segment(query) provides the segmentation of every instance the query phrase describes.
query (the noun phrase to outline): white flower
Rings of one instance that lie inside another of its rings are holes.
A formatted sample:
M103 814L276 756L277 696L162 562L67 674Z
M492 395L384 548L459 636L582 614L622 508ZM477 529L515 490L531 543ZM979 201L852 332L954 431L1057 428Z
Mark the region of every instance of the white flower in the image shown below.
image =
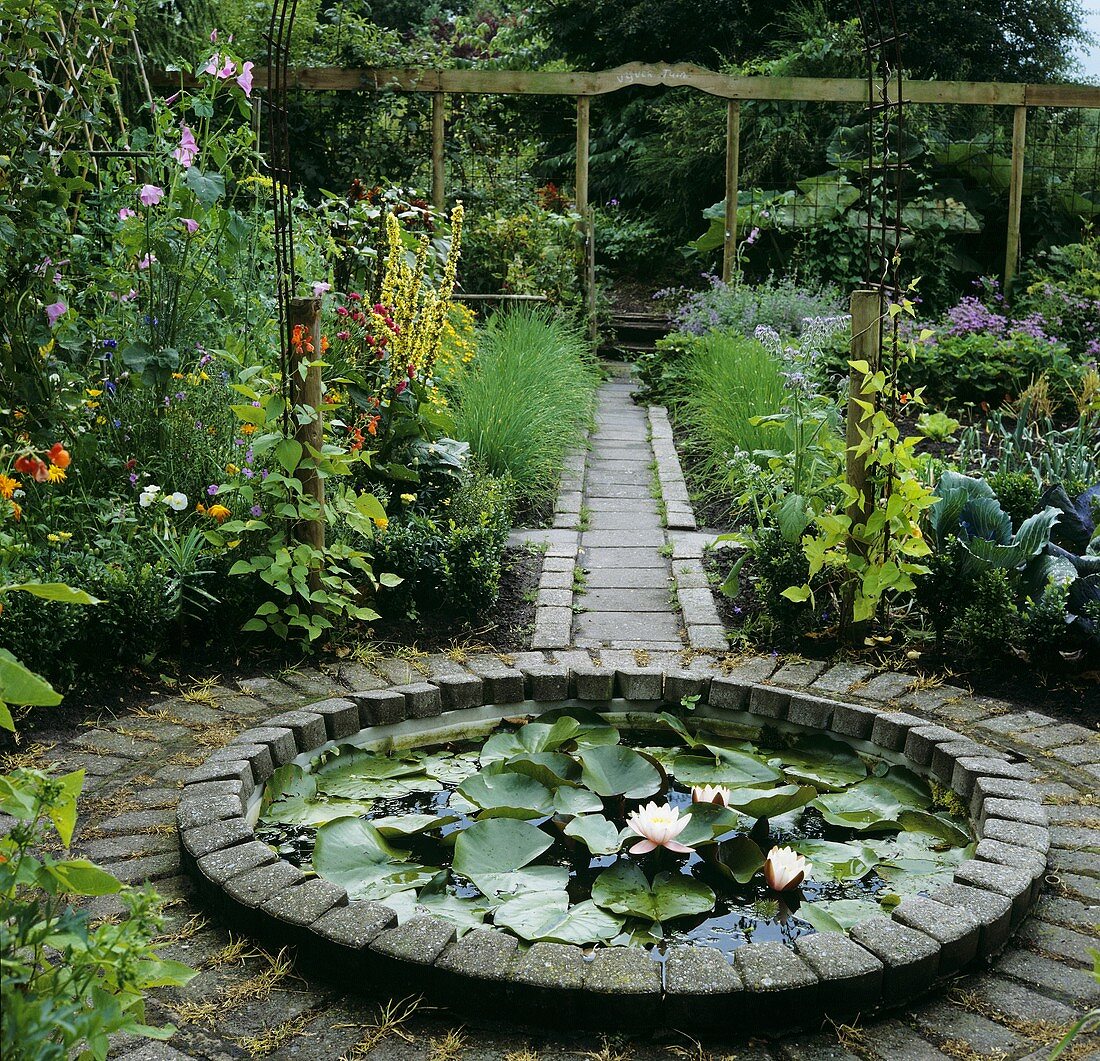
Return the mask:
M155 501L155 494L144 492L142 492L139 498L139 505L143 508L149 508Z
M768 853L764 867L764 876L769 887L773 890L779 892L790 890L799 886L810 871L810 866L806 859L791 848L774 846Z
M177 491L165 498L165 503L172 509L177 512L182 511L187 508L188 502L187 496L183 493Z
M644 854L658 847L664 847L671 851L682 853L691 853L694 849L675 840L691 820L689 814L680 819L679 810L668 805L659 808L655 802L651 802L644 807L634 811L628 816L627 825L629 829L643 838L629 849L632 854Z
M731 794L730 790L722 786L703 785L692 787L692 803L709 803L728 808Z

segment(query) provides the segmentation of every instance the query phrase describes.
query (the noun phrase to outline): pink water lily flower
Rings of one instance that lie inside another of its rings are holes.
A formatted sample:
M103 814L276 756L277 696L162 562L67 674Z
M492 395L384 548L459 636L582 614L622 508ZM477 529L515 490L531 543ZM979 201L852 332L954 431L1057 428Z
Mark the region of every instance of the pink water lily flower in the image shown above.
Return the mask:
M250 97L253 84L253 73L254 63L250 61L245 61L242 66L242 72L236 79L238 84L244 92L246 96Z
M162 201L164 194L163 188L150 184L144 184L141 189L138 196L139 200L143 205L148 206L156 205Z
M776 892L788 891L797 887L801 884L810 870L810 866L806 859L789 847L774 846L767 855L764 867L764 876L769 887Z
M628 816L627 825L630 830L643 838L629 849L631 854L643 854L654 850L658 847L664 847L671 851L681 853L691 853L694 849L679 842L675 839L689 823L691 814L680 817L679 810L668 805L660 808L655 802L651 802L644 807L635 810Z
M692 803L709 803L728 808L731 794L730 789L717 785L705 785L692 787Z
M181 139L180 144L172 153L173 158L185 169L190 168L193 164L198 154L198 146L192 130L185 123L181 123Z
M67 310L67 305L59 301L45 307L45 312L50 326L53 327L57 321Z
M199 224L197 220L190 218L180 218L181 221L189 234L193 234L197 231Z

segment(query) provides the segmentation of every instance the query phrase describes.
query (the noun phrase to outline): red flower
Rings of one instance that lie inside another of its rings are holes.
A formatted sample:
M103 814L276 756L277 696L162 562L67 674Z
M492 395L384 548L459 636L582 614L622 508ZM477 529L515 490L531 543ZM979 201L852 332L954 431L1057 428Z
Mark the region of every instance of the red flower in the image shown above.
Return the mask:
M30 476L38 483L47 481L48 471L46 463L36 456L24 455L15 460L14 467L17 472Z

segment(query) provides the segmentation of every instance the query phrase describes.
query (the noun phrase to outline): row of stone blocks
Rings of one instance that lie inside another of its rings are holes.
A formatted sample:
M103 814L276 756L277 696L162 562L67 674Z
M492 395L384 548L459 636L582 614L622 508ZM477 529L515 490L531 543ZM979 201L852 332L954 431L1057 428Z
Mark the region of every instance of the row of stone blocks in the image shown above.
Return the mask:
M1050 845L1044 810L1025 767L952 731L908 715L714 675L632 669L568 668L549 665L516 670L502 666L495 673L456 676L331 699L274 717L209 757L187 780L177 813L183 860L211 905L238 928L274 944L293 944L303 966L348 984L385 984L388 991L416 990L469 1011L521 1007L523 1018L597 1024L628 1023L722 1025L744 1020L752 1031L764 1031L781 1019L784 1028L816 1026L825 1014L835 1019L897 1005L927 991L936 980L999 951L1038 894ZM873 918L845 934L821 933L798 939L796 951L774 942L748 944L735 950L732 961L712 947L673 947L661 963L639 948L603 948L587 953L579 947L543 942L523 949L515 938L488 926L458 938L450 922L421 915L400 925L384 904L349 900L343 888L301 872L256 839L245 815L250 799L280 765L368 727L489 704L560 700L571 696L603 703L616 694L632 700L675 700L695 694L713 709L735 711L833 732L906 756L913 765L953 788L968 803L980 840L973 859L958 866L953 884L900 903L889 917Z

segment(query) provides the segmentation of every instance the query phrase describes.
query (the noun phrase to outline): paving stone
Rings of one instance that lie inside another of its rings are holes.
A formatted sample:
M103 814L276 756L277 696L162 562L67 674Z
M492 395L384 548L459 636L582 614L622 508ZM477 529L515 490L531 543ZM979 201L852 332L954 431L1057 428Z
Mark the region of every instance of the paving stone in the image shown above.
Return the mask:
M290 729L294 734L299 752L311 751L322 746L328 739L325 721L321 715L305 710L282 713L266 721L269 726Z
M1079 969L1065 963L1021 949L1012 949L1003 956L998 963L996 972L1013 977L1047 995L1054 994L1069 1005L1091 1007L1100 999L1100 986L1092 975L1091 970Z
M343 906L336 906L324 913L313 925L313 931L326 939L353 950L361 950L383 932L396 926L397 921L396 914L381 903L352 900Z
M103 754L126 759L140 759L145 758L159 751L158 745L150 741L140 740L106 729L94 729L83 732L73 739L71 743L75 746L86 749L97 754Z
M751 689L747 708L752 714L764 717L784 719L790 704L791 695L790 691L765 685L753 685Z
M220 821L241 817L242 813L241 799L231 796L199 797L189 798L186 791L177 808L176 817L178 828L182 831L198 826Z
M358 732L361 728L358 705L353 700L342 698L332 698L309 705L309 711L321 715L325 721L327 735L330 740L341 740Z
M729 646L729 640L724 627L718 625L696 624L692 623L687 626L688 642L692 649L725 651Z
M524 675L526 698L539 702L551 702L567 699L570 694L570 672L568 668L555 664L541 663L536 665L528 666L521 665L520 669Z
M475 980L502 982L510 981L513 969L519 956L519 940L498 930L475 928L450 944L435 963L435 969ZM463 990L467 992L468 986L463 984Z
M1007 778L982 776L976 779L971 795L970 806L971 816L977 818L980 814L985 798L1003 798L1040 803L1040 794L1038 789L1030 783Z
M989 839L982 839L975 848L975 859L1020 868L1031 875L1035 884L1046 874L1047 865L1045 857L1032 849L1004 843L1000 841Z
M926 725L911 728L907 731L903 752L906 758L919 766L930 767L932 762L934 750L937 745L955 742L963 738L957 732L938 725Z
M793 724L824 730L830 727L836 705L833 701L802 693L797 693L792 696L787 713L787 721Z
M1015 937L1018 943L1032 950L1044 953L1060 961L1071 960L1091 970L1093 964L1092 951L1097 949L1097 941L1095 937L1031 917L1024 921Z
M1021 1052L1029 1047L1029 1041L1013 1031L981 1015L968 1012L957 1005L945 1000L936 1000L915 1008L912 1016L919 1030L935 1042L973 1051L978 1057L995 1058Z
M909 692L914 682L913 676L896 672L886 672L878 675L863 684L856 690L850 690L863 699L872 700L880 702L887 702L899 700Z
M590 663L586 666L571 667L572 679L575 690L575 695L578 699L588 701L610 701L614 695L615 672L609 668L597 667Z
M586 587L588 591L608 589L662 589L667 595L669 586L667 571L663 559L656 557L661 562L640 566L586 566ZM572 583L571 567L568 584Z
M873 723L871 740L876 745L889 751L901 752L904 748L909 729L925 725L924 720L910 714L899 711L887 711L878 713Z
M822 661L801 660L787 663L781 666L775 673L770 680L776 684L793 688L806 688L816 681L823 673L828 665Z
M399 693L404 696L406 704L406 717L410 719L419 719L435 717L440 715L442 711L442 701L439 686L426 682L412 682L407 684L394 686L391 691Z
M1051 845L1059 848L1086 849L1100 852L1100 829L1086 828L1057 825L1049 828Z
M836 694L849 692L853 685L866 681L873 672L871 667L861 664L835 663L814 680L812 684L815 690L828 694L832 693Z
M711 680L707 698L707 702L710 706L730 710L744 710L748 708L752 686L746 681L729 677L715 676Z
M1073 765L1079 765L1094 764L1100 761L1100 747L1093 743L1079 744L1063 747L1057 747L1050 750L1049 754L1060 761Z
M369 949L417 965L431 965L456 937L455 927L449 922L435 916L418 916L382 933L369 943Z
M869 740L872 732L874 721L878 713L877 709L860 705L844 704L836 704L830 726L831 731L841 735L863 740ZM820 685L813 688L819 689Z
M940 944L938 976L959 970L973 960L977 953L981 926L977 916L960 906L940 903L917 895L905 899L893 909L892 917L899 923L922 932Z
M586 636L607 642L614 640L679 640L679 628L673 614L647 614L639 615L628 613L601 612L597 613L583 613L577 616L575 625L578 636Z
M582 547L578 554L579 563L594 575L601 569L656 569L667 573L669 569L668 562L655 548L634 548ZM595 588L599 584L590 577L587 581L589 588ZM653 585L650 577L643 585Z
M680 704L685 697L699 697L706 702L708 698L711 678L697 670L690 669L672 668L665 673L663 695L665 700L672 704Z
M186 1053L162 1042L149 1042L144 1045L127 1052L120 1057L119 1061L191 1061L195 1055Z
M988 757L980 757L970 758L964 757L956 760L950 787L965 800L969 800L972 794L975 781L978 776L1001 777L1019 780L1030 780L1034 772L1022 764L1012 763L1004 759Z
M711 590L707 587L694 589L681 587L677 593L677 600L685 622L694 625L720 625L720 619Z
M1027 872L1011 867L973 860L966 860L955 869L954 882L980 888L1006 896L1013 903L1013 924L1018 923L1026 911L1032 896L1032 878Z
M227 821L220 821L188 830L181 834L180 842L191 857L196 859L218 850L252 840L254 835L252 827L245 818L234 818Z
M954 775L956 761L960 758L979 758L984 750L983 746L969 739L964 739L957 741L936 745L933 751L933 757L931 767L932 776L946 786L950 786Z
M1033 912L1033 917L1074 928L1084 925L1092 925L1097 923L1097 907L1090 903L1085 903L1072 899L1049 896L1043 896L1036 905Z
M463 672L458 674L448 674L435 676L432 680L439 688L443 711L467 710L483 705L484 684L481 678L475 675Z
M299 692L288 685L268 677L253 677L239 682L239 688L247 695L255 696L273 706L283 706L300 702L301 696Z
M515 969L514 976L516 982L536 987L564 990L579 990L583 985L587 963L583 952L579 947L549 942L537 942L520 956Z
M878 1004L881 995L884 972L883 963L872 953L843 934L832 932L821 932L799 938L796 945L799 954L821 979L820 995L823 1008L829 1015L850 1014L869 1010Z
M243 743L239 739L211 753L206 760L207 764L220 761L231 762L241 760L246 761L251 768L253 782L258 785L263 783L274 774L275 766L270 747L265 744Z
M81 842L76 845L82 856L93 861L115 861L175 851L179 845L175 835L153 834L142 834L135 836L117 836Z
M742 982L734 967L723 953L714 948L688 945L671 947L666 958L665 988L669 995L689 996L694 995L719 995L742 990Z
M299 927L309 926L333 907L346 905L348 897L345 889L329 881L315 877L289 886L265 900L260 907L263 912L282 922Z
M306 878L301 870L284 861L280 860L242 874L231 879L224 886L224 892L237 902L245 907L256 908L273 895L290 885L301 882Z
M661 968L645 949L636 947L609 947L596 950L586 969L585 980L585 991L610 997L601 1001L600 1006L614 1006L622 996L632 996L629 1006L647 1005L638 1001L638 996L652 996L651 1005L659 999L661 988Z
M1100 878L1100 861L1094 852L1084 851L1069 851L1062 849L1056 849L1050 853L1049 863L1053 869L1061 874L1071 873L1087 875L1093 879Z
M484 680L484 703L503 705L522 702L525 697L524 675L517 669L505 666L497 657L479 655L469 657L468 666Z
M163 831L175 822L175 809L157 809L140 811L126 812L111 817L98 823L96 827L99 832L110 834L134 834Z
M1018 739L1024 744L1045 750L1065 746L1077 745L1087 742L1086 746L1091 745L1094 758L1085 761L1100 761L1100 734L1079 725L1068 724L1048 725L1022 732L1018 735ZM1046 719L1047 724L1052 720Z
M1013 821L1038 826L1046 826L1049 820L1045 808L1036 802L995 797L990 797L983 800L979 820L979 825L989 818ZM1096 834L1100 838L1100 831Z
M1050 831L1046 827L1029 825L1023 823L992 818L987 818L983 824L980 831L983 838L993 839L1019 846L1029 847L1041 854L1046 854L1050 849Z
M1075 1020L1078 1014L1072 1009L1064 1004L1033 991L997 973L989 973L967 980L965 987L967 994L982 1006L1006 1017L1012 1021L1025 1023L1044 1022L1060 1027L1066 1027Z
M587 611L596 612L670 613L672 609L669 600L670 592L667 580L662 572L654 572L653 585L639 588L588 588L579 601Z
M944 1054L925 1039L908 1025L895 1020L875 1022L872 1030L864 1035L867 1050L880 1061L944 1061Z
M228 755L214 755L209 757L200 765L187 771L186 776L186 786L191 787L205 782L222 781L240 781L242 798L247 798L255 788L255 776L251 763L245 759L238 759Z
M387 725L403 721L406 717L406 702L404 696L389 689L350 693L349 698L358 704L360 711L360 718L362 726Z
M282 681L293 689L305 695L319 699L327 697L333 690L335 682L333 678L316 668L308 667L299 667L289 669L282 674Z
M1092 903L1100 904L1100 882L1095 877L1063 872L1059 874L1061 886L1069 889L1079 895L1084 899ZM1093 864L1093 870L1100 870L1100 862L1094 859Z
M157 854L113 863L104 863L102 867L125 883L136 885L178 875L181 870L181 862L178 852Z
M262 744L269 746L272 762L275 767L285 765L293 760L297 754L297 745L294 732L286 727L263 726L243 731L236 740L248 744Z
M234 878L265 866L273 865L277 860L275 852L267 845L259 841L251 841L203 855L197 859L197 868L204 877L218 884L222 884Z
M850 932L851 938L881 960L884 965L883 992L892 1001L900 1001L923 992L931 983L938 969L940 946L930 936L884 917L873 917L854 926Z

